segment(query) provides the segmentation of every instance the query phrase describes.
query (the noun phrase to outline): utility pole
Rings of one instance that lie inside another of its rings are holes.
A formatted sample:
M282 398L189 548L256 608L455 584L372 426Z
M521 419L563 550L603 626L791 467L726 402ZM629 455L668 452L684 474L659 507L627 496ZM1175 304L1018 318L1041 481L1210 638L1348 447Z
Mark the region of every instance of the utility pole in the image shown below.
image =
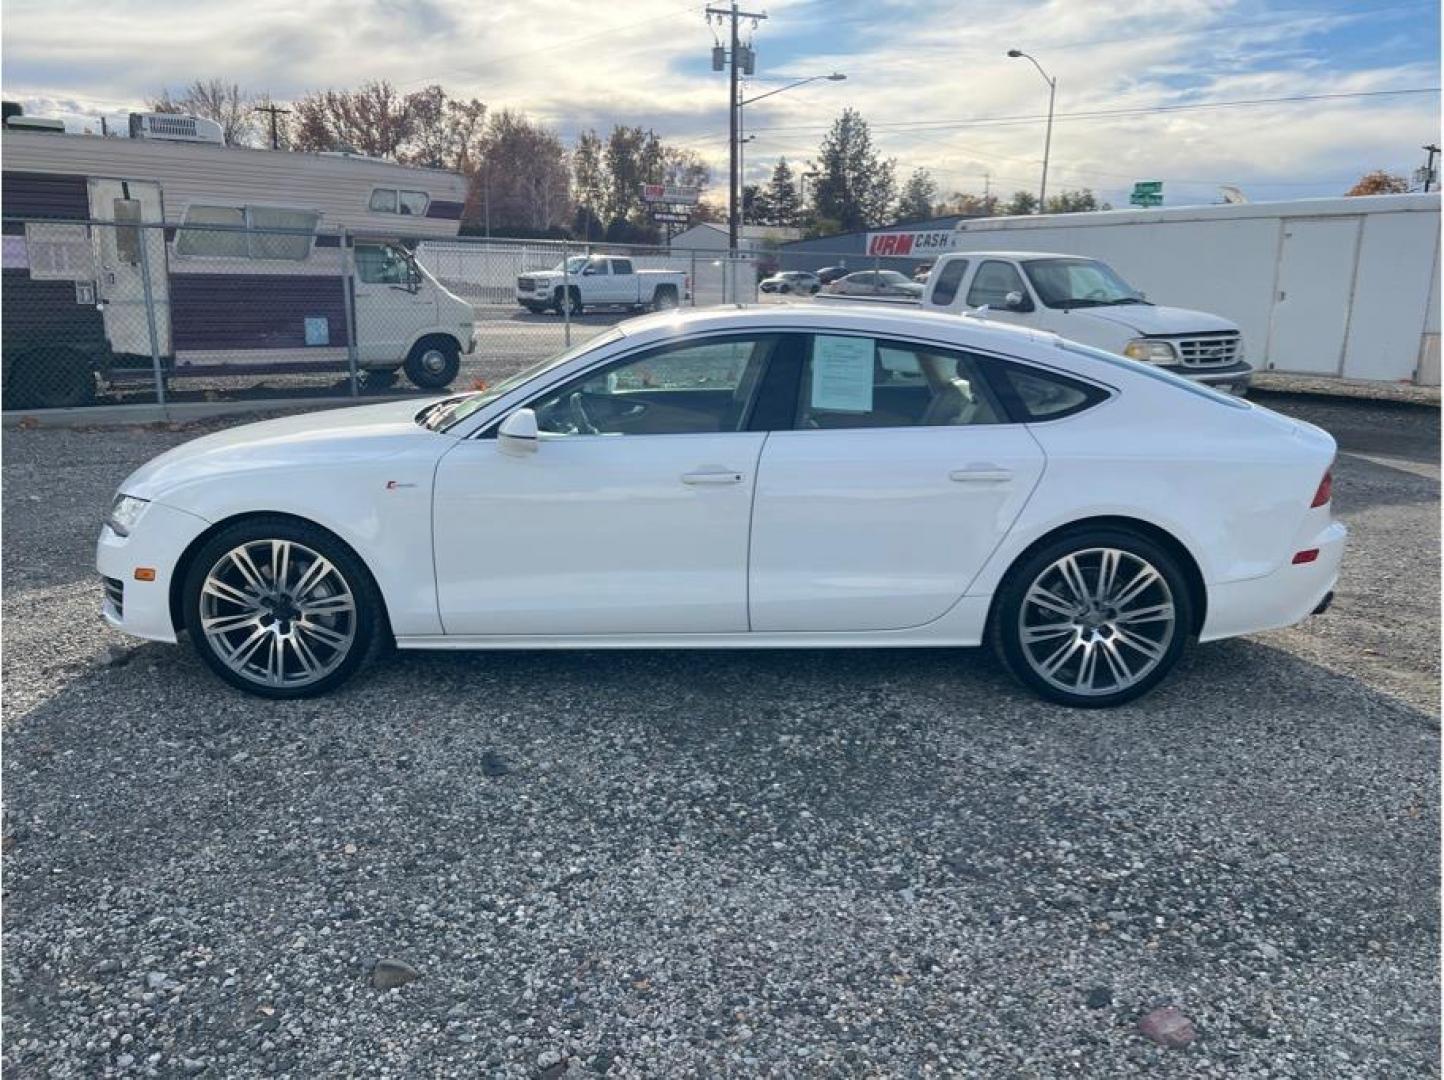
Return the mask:
M990 185L990 172L986 171L983 173L984 179L984 193L983 208L985 216L991 216L992 212L991 204Z
M279 141L277 119L277 115L289 115L291 110L278 107L273 103L269 103L263 106L256 106L255 111L269 113L269 124L271 149L279 150Z
M1434 166L1435 158L1440 152L1440 147L1436 144L1429 144L1422 147L1427 153L1426 165L1422 171L1423 185L1423 191L1427 194L1431 189L1431 184L1435 175Z
M756 23L767 18L766 14L740 11L736 0L732 0L729 8L706 7L706 14L730 20L730 48L727 55L729 76L729 250L736 252L738 244L740 199L739 190L738 98L740 49L738 19L749 18ZM716 49L714 49L714 69L716 69Z

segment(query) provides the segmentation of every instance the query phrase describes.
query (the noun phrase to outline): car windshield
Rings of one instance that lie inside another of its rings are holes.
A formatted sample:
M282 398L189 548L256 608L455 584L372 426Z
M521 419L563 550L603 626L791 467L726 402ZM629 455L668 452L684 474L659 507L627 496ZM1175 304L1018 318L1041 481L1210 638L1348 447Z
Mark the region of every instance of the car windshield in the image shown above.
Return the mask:
M1142 296L1106 264L1095 260L1058 258L1030 260L1023 263L1024 270L1043 303L1050 308L1064 308L1146 303Z
M446 430L470 416L483 407L545 372L601 347L611 344L624 336L622 331L613 327L610 331L519 371L483 390L442 399L427 406L416 415L416 422L428 430L437 431Z
M581 273L584 268L588 265L589 259L587 256L577 256L566 259L552 268L554 272L563 272L564 268L566 273L575 275Z

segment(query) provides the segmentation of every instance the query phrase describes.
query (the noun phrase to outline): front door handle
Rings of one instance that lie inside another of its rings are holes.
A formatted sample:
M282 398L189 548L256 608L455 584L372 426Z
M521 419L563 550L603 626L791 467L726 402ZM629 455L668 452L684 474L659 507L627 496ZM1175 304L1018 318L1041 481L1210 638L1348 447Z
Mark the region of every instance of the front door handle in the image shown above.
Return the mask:
M954 470L949 473L949 479L956 482L993 483L999 483L1011 480L1013 476L1012 471L992 465L974 465L961 469Z
M705 485L736 484L741 482L743 478L742 473L726 470L703 470L684 474L681 478L683 483L689 485Z

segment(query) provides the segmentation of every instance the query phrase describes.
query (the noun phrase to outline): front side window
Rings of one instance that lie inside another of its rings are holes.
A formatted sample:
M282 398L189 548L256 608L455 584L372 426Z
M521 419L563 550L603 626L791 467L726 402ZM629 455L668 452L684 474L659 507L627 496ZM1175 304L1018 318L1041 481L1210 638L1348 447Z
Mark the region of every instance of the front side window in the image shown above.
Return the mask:
M939 273L932 293L931 302L936 305L944 306L949 305L954 301L968 266L968 259L955 259L945 263Z
M766 364L777 347L779 334L742 336L665 346L591 372L532 402L541 432L554 436L595 435L624 436L730 432L743 430Z
M1003 423L1007 418L985 378L982 359L966 353L858 336L813 335L804 366L797 427L804 429L833 429L953 426Z
M175 246L178 255L189 256L225 257L246 258L248 254L247 236L242 230L245 225L245 211L238 207L190 206L186 211L182 228L178 231Z
M585 267L584 274L591 276L604 276L609 273L608 260L602 258L598 258L590 261Z
M1026 297L1023 282L1015 266L1010 263L991 260L980 264L969 290L966 302L971 307L986 305L998 309L1006 307L1008 293L1017 292Z
M408 285L412 279L412 264L404 251L391 245L365 244L357 243L354 249L356 271L360 282L372 284Z

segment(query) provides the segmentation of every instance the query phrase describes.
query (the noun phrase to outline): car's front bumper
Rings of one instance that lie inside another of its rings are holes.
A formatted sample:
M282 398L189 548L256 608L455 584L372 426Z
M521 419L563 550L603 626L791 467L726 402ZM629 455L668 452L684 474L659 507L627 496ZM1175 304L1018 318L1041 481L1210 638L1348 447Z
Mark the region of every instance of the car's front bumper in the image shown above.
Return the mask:
M1291 562L1264 576L1208 586L1207 613L1200 640L1207 641L1290 626L1319 611L1325 600L1335 589L1348 532L1342 522L1332 520L1319 533L1297 545L1299 551L1317 549L1319 555L1311 562L1296 564Z
M1156 365L1162 369L1208 386L1226 388L1239 395L1248 389L1254 369L1245 361L1238 361L1225 367L1203 369L1181 365Z
M103 585L101 615L110 625L127 634L151 640L175 642L177 633L171 617L170 599L173 576L187 547L211 525L196 515L155 502L148 505L128 537L120 536L108 526L103 527L97 544L96 567L102 577L115 584ZM140 580L135 576L138 569L155 571L153 580Z

